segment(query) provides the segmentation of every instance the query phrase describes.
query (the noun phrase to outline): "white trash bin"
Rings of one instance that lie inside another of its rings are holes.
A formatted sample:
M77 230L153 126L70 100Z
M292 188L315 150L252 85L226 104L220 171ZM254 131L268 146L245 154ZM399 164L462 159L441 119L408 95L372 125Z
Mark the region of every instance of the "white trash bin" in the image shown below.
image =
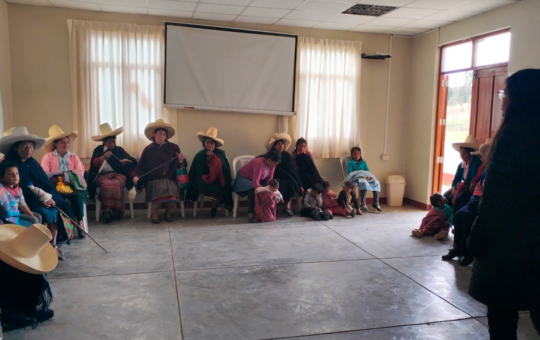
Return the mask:
M402 206L403 202L405 187L406 182L403 176L397 175L387 176L385 183L386 184L387 202L387 206Z

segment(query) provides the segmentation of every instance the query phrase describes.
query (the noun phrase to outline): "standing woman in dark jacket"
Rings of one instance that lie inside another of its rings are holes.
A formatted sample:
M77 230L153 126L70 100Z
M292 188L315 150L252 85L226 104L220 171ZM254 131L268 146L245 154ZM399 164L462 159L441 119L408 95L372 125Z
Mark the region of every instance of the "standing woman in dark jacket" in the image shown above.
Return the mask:
M540 69L528 69L517 72L507 79L506 90L498 96L503 97L503 109L504 121L495 139L484 183L484 187L477 218L472 228L468 243L468 250L475 259L469 291L469 295L488 306L488 322L491 339L515 340L519 310L529 310L536 330L540 333L540 208L540 177L537 173L540 169L540 159L537 155L540 145Z

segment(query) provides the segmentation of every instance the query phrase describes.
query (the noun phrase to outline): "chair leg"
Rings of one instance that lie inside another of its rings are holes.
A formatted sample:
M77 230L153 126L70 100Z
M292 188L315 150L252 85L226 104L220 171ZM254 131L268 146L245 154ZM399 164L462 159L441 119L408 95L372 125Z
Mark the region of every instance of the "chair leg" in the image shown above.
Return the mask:
M200 199L199 197L195 202L194 200L194 205L193 216L196 217L197 213L198 206Z
M97 197L95 198L96 206L96 221L99 222L101 206L101 202L97 199Z
M224 214L225 212L225 217L228 217L229 215L229 211L224 207L226 206L223 206Z
M84 216L83 218L84 224L84 228L87 233L89 229L88 223L87 212L87 206L85 203L83 206L83 212Z
M133 201L130 200L129 203L131 215L131 219L134 219L134 214Z
M150 218L151 217L152 209L152 203L150 202L149 201L148 206L147 218Z
M233 198L234 202L233 209L233 218L236 218L237 214L237 212L239 201L239 196L235 193L233 193Z
M180 203L181 213L182 217L185 217L185 212L184 201L180 201Z
M301 212L301 200L302 198L300 194L298 194L297 201L297 205L296 212L299 213Z

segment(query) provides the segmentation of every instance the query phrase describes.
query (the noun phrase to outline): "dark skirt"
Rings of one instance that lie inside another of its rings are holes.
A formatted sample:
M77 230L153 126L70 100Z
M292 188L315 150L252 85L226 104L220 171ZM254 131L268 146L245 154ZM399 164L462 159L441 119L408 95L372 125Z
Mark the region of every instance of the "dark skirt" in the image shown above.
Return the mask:
M454 248L458 251L458 255L461 256L469 255L466 244L467 239L470 235L471 229L478 212L478 206L479 200L474 202L470 202L462 208L455 214L453 222L454 226Z
M167 178L161 178L163 179L150 180L145 184L146 196L146 202L158 202L163 203L160 199L167 198L171 198L170 201L174 197L175 202L179 195L179 190L177 182Z
M279 190L281 193L283 197L284 201L288 201L298 194L300 193L295 190L295 186L293 182L287 179L282 179L274 177L275 178L279 180Z

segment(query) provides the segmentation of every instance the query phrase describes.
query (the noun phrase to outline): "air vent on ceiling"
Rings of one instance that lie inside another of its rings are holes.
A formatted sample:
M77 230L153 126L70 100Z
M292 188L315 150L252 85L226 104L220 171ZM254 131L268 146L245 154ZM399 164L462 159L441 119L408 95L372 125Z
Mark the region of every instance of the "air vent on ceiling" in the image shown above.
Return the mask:
M399 7L384 6L372 5L367 5L357 4L342 12L344 14L360 15L367 16L374 16L378 17L393 11Z

